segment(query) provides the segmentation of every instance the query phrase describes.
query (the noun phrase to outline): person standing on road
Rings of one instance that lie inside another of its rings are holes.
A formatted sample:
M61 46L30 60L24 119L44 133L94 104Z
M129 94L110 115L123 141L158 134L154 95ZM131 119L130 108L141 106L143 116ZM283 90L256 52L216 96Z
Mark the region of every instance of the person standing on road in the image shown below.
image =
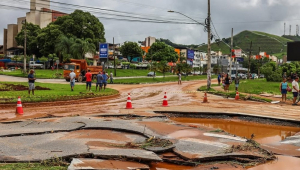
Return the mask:
M294 97L293 100L293 104L291 105L297 105L296 102L296 100L298 96L299 91L299 87L298 80L299 82L299 77L295 77L294 82L293 80L292 85L293 89L292 87L293 97Z
M96 92L97 90L98 84L99 86L99 93L102 89L103 83L103 77L101 73L100 71L97 75L97 79L96 88Z
M86 80L86 89L87 91L89 86L89 91L91 91L92 76L92 74L90 72L90 70L87 70L89 71L85 74Z
M110 80L110 84L113 84L113 74L114 73L110 72L110 78L109 76Z
M283 78L283 83L282 81L280 85L280 89L282 96L282 100L283 102L284 98L286 103L286 98L287 90L289 87L287 81L286 83L286 78Z
M34 71L32 70L30 70L30 74L28 74L28 80L29 86L28 93L30 96L30 91L32 91L32 95L34 95L34 93L35 85L34 85L36 78L34 78Z
M179 71L178 78L178 85L181 85L181 73Z
M103 79L102 82L104 87L104 91L106 89L107 81L109 78L105 71L104 71L102 75Z
M229 92L230 79L228 74L226 74L225 79L225 86L224 90L228 92Z
M221 77L221 73L219 73L218 78L218 84L220 87Z
M70 81L71 91L75 90L74 89L75 84L76 74L75 74L73 69L72 68L70 75L69 73Z
M238 91L239 83L239 76L237 75L235 79L235 87L236 91Z

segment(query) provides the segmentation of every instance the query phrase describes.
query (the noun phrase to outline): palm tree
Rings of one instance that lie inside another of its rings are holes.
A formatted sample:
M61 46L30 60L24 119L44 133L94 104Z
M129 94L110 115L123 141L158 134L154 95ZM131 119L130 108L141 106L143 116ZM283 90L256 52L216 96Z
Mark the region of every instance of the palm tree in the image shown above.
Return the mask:
M74 58L80 58L84 59L86 53L90 53L95 54L96 50L96 48L91 39L87 38L89 39L82 40L84 39L76 39L74 44L71 47L72 53L73 51Z
M72 37L69 38L64 35L61 35L59 38L59 42L55 47L55 51L59 53L60 54L62 54L64 58L68 58L71 54L71 46L75 43L75 39Z

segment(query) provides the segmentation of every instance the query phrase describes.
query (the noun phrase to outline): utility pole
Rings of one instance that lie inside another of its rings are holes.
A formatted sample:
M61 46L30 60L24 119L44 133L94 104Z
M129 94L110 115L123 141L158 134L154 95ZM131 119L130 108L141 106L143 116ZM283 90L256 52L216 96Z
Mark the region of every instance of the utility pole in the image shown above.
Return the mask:
M260 48L259 46L258 57L259 55L258 61L259 65L258 66L258 75L260 75L260 59L261 61L260 56Z
M251 60L250 61L251 57L252 53L251 55L252 51L252 42L251 40L250 46L249 55L248 68L248 77L249 75L248 79L250 79L250 75L249 77L250 73L250 68L251 62L250 64Z
M115 50L114 37L113 38L113 50L114 64L114 75L116 78L116 67L115 54Z
M231 36L231 44L230 57L230 67L229 74L231 77L232 69L232 60L233 54L232 56L233 44L233 29L232 27Z
M24 40L24 64L23 62L24 66L23 64L24 69L24 73L26 73L26 62L27 54L26 56L27 43L27 39L26 41L27 37L27 27L26 29L27 25L26 18L25 20L25 25Z
M284 35L285 35L286 23L284 23Z
M207 66L207 88L210 89L211 85L211 29L210 22L211 18L210 7L210 0L208 0L208 11L207 24L208 40L208 46L207 53L208 57Z

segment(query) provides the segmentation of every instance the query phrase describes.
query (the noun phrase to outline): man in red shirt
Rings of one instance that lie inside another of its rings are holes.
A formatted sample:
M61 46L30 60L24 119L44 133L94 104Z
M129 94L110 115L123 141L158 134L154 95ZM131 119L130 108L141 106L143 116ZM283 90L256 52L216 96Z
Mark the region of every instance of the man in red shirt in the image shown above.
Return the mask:
M91 71L89 69L85 76L86 78L86 89L87 91L89 86L89 91L91 91L92 76L93 75L89 72Z

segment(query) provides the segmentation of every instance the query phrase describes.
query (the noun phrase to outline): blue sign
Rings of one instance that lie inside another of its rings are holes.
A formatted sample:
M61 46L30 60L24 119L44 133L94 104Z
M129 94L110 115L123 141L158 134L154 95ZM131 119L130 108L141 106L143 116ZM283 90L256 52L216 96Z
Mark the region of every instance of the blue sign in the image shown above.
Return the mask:
M188 65L193 66L193 60L188 59L187 62Z
M108 58L108 44L104 43L106 44L100 44L99 53L99 57L102 58Z
M192 59L193 61L194 57L194 51L192 50L187 50L187 59Z
M244 62L244 58L236 58L237 62L242 63L240 62Z

